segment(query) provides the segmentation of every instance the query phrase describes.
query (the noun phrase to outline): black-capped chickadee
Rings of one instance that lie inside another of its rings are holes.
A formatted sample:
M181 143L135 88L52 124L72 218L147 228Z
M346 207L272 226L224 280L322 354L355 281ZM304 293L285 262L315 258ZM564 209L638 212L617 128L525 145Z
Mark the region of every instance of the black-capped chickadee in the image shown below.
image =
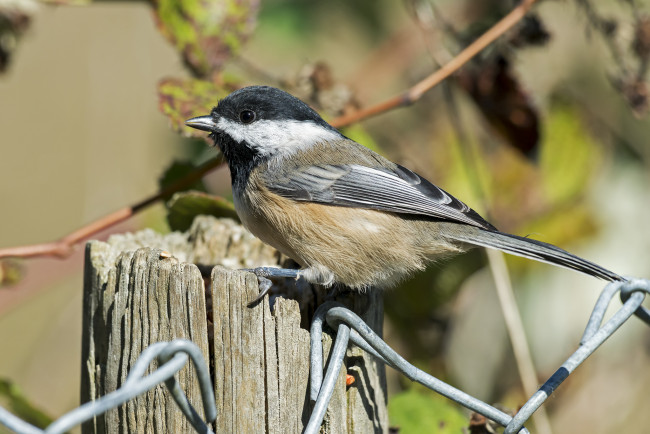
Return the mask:
M392 162L346 137L326 122L305 103L281 90L265 86L253 86L237 90L219 102L210 114L185 121L188 126L208 132L223 154L230 168L235 208L244 226L256 236L298 262L303 268L299 270L265 269L265 275L303 277L310 282L325 285L340 283L354 289L392 286L412 272L423 269L432 260L478 246L493 248L512 254L572 269L610 281L624 279L614 273L552 245L531 239L500 232L465 204L410 170Z

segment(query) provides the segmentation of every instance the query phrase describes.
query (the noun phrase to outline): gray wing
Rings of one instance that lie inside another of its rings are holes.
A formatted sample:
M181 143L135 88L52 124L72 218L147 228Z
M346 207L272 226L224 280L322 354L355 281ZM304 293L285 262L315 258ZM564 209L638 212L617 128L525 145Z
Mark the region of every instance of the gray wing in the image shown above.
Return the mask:
M397 164L392 170L384 167L376 168L353 164L349 165L339 165L325 164L319 165L296 167L289 175L275 176L268 171L265 179L267 187L272 191L284 197L299 201L305 201L340 206L365 208L404 214L414 214L447 221L460 222L485 229L496 230L493 226L465 204L413 172Z

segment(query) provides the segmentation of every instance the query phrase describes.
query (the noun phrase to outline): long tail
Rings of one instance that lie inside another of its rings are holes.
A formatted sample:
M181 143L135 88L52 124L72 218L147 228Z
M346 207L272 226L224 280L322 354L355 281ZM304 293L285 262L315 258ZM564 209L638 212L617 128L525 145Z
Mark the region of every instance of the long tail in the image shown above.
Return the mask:
M610 281L622 281L626 279L596 264L581 258L553 245L532 239L495 231L490 231L471 226L448 223L446 225L454 225L445 234L453 239L467 243L500 250L510 254L527 258L579 271L586 274Z

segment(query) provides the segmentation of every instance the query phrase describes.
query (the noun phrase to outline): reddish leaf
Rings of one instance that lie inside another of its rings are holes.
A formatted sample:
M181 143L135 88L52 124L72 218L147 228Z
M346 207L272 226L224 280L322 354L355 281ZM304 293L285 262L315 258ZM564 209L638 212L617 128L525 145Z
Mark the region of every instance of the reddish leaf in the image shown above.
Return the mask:
M176 48L182 55L185 62L198 77L206 77L219 70L223 63L236 53L254 29L260 0L196 0L192 1L170 0L154 0L155 11L159 30Z

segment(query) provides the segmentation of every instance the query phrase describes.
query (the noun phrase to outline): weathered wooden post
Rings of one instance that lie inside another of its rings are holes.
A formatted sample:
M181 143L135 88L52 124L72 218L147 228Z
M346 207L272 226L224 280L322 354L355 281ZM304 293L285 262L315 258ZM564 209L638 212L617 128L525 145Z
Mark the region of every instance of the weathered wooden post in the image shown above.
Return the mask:
M306 424L311 411L308 395L309 355L309 316L314 310L314 292L307 288L308 300L300 302L279 297L269 304L268 298L251 308L247 305L258 293L257 278L251 273L232 269L278 264L281 259L278 253L255 238L231 220L218 220L211 217L197 217L189 232L159 235L150 230L113 237L106 243L93 241L87 245L85 265L81 402L93 400L120 387L141 351L152 343L180 338L190 339L201 349L211 368L217 406L217 420L214 428L216 433L299 433ZM353 346L348 353L321 431L329 433L384 432L388 430L384 366ZM85 424L83 433L145 432L149 433L192 432L191 428L162 384L146 394ZM383 310L380 294L353 296L351 303L374 330L381 333ZM199 388L191 367L185 367L177 376L190 401L202 416ZM208 281L194 264L217 264ZM356 379L352 386L346 387L346 371ZM331 337L326 335L324 344L326 356L331 345ZM162 249L173 254L172 258L160 256Z

